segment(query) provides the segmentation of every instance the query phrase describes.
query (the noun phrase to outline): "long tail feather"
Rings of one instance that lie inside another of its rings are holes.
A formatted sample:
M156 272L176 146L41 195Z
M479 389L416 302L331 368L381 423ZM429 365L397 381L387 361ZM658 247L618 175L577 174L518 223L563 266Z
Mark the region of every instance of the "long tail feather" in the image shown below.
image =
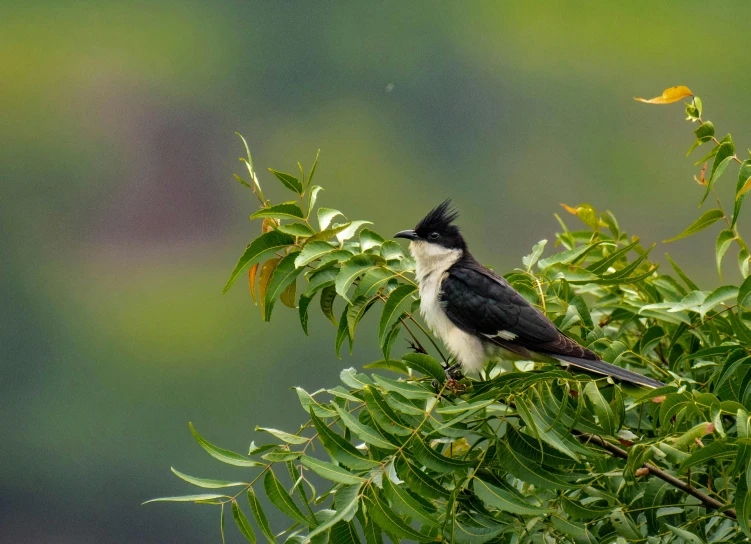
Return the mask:
M549 356L577 367L589 371L599 374L613 377L627 382L652 388L657 388L666 385L659 381L639 374L614 365L601 360L590 360L559 354L545 353Z

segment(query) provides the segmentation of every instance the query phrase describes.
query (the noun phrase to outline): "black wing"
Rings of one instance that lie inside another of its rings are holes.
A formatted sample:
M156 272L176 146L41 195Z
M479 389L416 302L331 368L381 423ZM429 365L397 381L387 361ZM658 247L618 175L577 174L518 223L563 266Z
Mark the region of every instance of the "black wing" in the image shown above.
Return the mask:
M597 355L561 333L549 319L511 287L507 281L476 262L462 262L451 268L441 287L441 303L449 319L462 330L485 338L489 341L526 356L525 350L549 354L557 354L597 361Z
M583 369L629 382L654 388L663 386L663 383L603 361L592 351L583 347L560 332L550 320L512 288L506 280L474 261L461 261L450 268L441 288L440 300L446 314L455 325L466 332L480 336L502 347L525 357L530 355L530 351L549 355Z

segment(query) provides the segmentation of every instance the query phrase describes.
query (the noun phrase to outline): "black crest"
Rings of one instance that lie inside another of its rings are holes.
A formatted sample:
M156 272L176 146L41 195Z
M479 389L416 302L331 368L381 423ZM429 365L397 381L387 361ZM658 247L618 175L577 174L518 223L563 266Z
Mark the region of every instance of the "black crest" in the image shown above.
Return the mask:
M452 204L450 198L443 202L431 210L417 225L415 229L419 235L423 235L427 233L435 231L440 232L446 232L451 223L458 218L458 213Z

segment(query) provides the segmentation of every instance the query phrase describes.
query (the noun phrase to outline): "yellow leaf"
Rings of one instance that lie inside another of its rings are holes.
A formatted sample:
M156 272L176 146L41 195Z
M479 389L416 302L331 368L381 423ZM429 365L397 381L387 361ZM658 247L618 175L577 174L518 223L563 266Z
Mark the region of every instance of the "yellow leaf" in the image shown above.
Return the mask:
M578 209L567 205L565 203L561 203L561 206L568 212L574 215L577 215L578 211Z
M256 283L256 278L259 266L259 262L249 268L248 274L249 290L251 295L254 302L257 302L255 285Z
M262 223L262 235L270 231L275 229L279 225L279 221L273 218L265 218Z
M655 104L668 104L676 102L687 97L693 96L692 90L685 86L676 86L664 90L661 96L650 99L639 98L635 98L635 100L646 103Z
M286 306L290 308L296 308L296 283L294 280L282 293L280 296L280 301Z
M269 282L274 271L281 260L281 258L274 258L265 262L261 268L259 280L258 292L260 301L262 314L264 314L265 308L265 297Z
M705 174L707 167L707 163L704 163L704 164L699 177L698 178L695 174L694 177L695 181L700 185L705 186L707 185L707 181L705 178Z
M736 198L741 195L750 190L751 190L751 177L749 177L745 182L741 189L737 192Z

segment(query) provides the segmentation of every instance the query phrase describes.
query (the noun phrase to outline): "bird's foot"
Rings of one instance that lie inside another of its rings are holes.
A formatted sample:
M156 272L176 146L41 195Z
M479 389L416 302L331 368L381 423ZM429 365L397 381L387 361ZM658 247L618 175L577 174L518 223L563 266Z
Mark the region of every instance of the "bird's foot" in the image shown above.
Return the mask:
M448 380L454 380L454 381L462 379L463 375L461 371L461 364L457 362L449 366L444 369L446 376Z
M416 353L427 354L427 351L423 348L412 341L411 340L407 340L411 349Z

